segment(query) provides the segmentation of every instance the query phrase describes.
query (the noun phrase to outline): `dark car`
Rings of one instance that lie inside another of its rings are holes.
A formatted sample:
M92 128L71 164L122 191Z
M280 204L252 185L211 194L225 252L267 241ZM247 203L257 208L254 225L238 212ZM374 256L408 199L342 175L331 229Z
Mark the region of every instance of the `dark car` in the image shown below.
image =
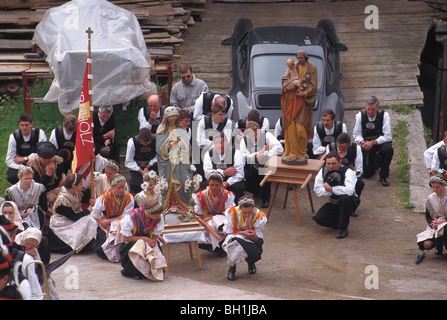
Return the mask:
M281 79L287 67L286 63L287 59L292 58L296 61L296 53L300 50L306 50L310 60L317 68L318 78L317 99L314 105L313 124L315 125L320 119L321 110L330 109L334 110L337 120L343 120L344 112L344 97L340 88L340 81L341 77L339 51L346 51L347 47L339 42L333 22L327 19L320 20L316 28L297 26L271 26L254 28L250 20L242 17L236 23L232 37L223 40L222 45L231 46L231 73L232 83L229 94L233 101L234 108L232 118L235 121L245 117L251 109L257 109L262 116L268 117L270 124L270 128L274 128L277 121L282 116L280 103L281 91Z

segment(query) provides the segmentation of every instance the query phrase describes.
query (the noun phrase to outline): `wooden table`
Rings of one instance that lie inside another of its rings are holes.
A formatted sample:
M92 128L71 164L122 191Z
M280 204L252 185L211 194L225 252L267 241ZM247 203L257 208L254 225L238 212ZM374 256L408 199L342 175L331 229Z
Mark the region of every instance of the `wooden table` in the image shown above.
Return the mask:
M165 237L167 249L166 258L167 265L166 272L170 271L169 270L170 262L170 251L172 243L178 243L177 241L171 242L167 239L166 235L173 234L179 234L203 232L206 229L196 221L188 222L173 224L165 224L162 233ZM179 242L188 242L190 257L193 261L193 252L192 245L194 245L196 251L198 267L201 271L202 266L197 238L192 239L186 239Z
M308 183L313 179L314 179L320 169L324 166L325 162L324 160L309 159L307 165L294 165L282 164L280 156L270 158L266 164L267 169L265 178L261 182L261 186L266 182L277 182L273 192L267 214L267 218L269 217L280 183L284 183L287 184L285 198L283 208L285 208L289 189L289 186L292 186L298 223L299 227L301 224L300 215L296 190L296 186L300 185L302 189L307 188L310 203L313 214L314 212L314 208L312 198L312 191Z

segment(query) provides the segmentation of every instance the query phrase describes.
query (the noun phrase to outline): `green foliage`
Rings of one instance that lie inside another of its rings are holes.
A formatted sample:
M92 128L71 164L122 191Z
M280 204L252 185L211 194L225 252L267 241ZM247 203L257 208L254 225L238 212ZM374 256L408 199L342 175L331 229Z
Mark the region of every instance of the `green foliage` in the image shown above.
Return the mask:
M399 194L404 204L405 208L411 209L415 207L410 201L410 190L409 186L410 182L409 172L410 168L410 164L408 160L407 149L407 137L409 133L407 126L408 125L407 121L399 120L397 123L396 127L393 128L393 145L395 150L396 166L396 175L398 179Z
M407 115L417 107L414 105L396 104L392 104L394 105L387 106L386 108L390 109L400 114Z

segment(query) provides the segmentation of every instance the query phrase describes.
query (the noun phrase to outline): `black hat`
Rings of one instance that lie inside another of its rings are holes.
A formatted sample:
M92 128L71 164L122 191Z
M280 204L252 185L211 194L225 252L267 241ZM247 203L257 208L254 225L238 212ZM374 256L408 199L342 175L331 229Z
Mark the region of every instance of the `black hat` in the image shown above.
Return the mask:
M54 157L56 155L57 151L56 147L50 142L49 141L45 141L43 142L39 142L37 145L37 153L40 158L46 159L50 159Z
M67 149L60 149L57 153L57 155L61 157L62 158L64 163L69 161L71 157L71 152Z

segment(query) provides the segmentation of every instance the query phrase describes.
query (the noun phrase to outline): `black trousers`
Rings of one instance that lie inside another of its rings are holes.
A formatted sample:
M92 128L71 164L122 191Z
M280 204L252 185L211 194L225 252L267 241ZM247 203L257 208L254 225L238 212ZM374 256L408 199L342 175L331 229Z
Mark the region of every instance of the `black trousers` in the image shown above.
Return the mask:
M107 238L107 234L106 233L102 228L98 226L97 228L97 232L95 244L95 251L98 257L104 260L108 260L108 258L104 252L101 246L103 245Z
M356 196L342 195L339 200L337 204L329 202L326 203L321 207L313 218L313 219L317 224L334 229L347 229L349 224L351 214L357 208L360 203L360 199Z
M394 150L392 146L392 142L388 142L374 146L368 151L362 150L363 158L363 174L365 178L369 178L373 176L378 168L380 168L380 173L379 171L380 178L387 178L389 175L389 169L392 159L394 152Z
M228 190L233 192L235 195L235 200L236 206L240 197L241 197L244 195L245 187L243 179L242 181L237 182L229 186Z
M357 177L357 181L355 187L355 191L358 197L360 198L363 188L364 190L365 183L362 178L361 176L359 177Z
M265 176L263 175L259 175L259 169L252 165L245 165L245 189L249 192L253 193L253 195L259 195L262 200L266 201L270 199L271 191L271 183L269 182L264 183L262 187L259 185L262 180Z
M250 263L254 263L260 260L263 252L263 248L262 247L264 242L262 238L261 238L256 242L252 242L246 241L240 238L234 238L233 241L238 241L241 245L247 254L247 258L245 260Z

